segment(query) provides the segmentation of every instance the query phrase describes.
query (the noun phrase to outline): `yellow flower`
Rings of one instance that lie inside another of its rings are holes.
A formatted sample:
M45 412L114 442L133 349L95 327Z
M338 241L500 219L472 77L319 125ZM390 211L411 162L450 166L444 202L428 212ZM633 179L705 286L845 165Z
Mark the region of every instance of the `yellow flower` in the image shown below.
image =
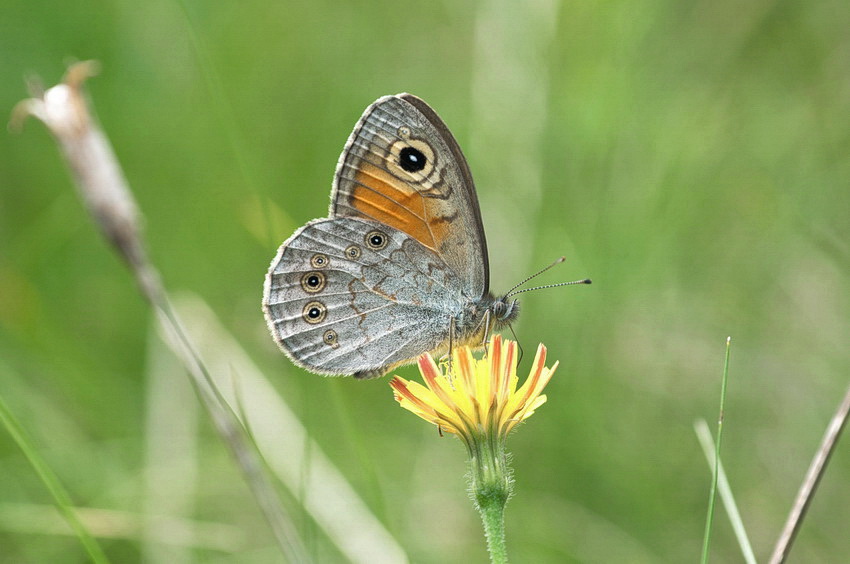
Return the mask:
M395 376L390 383L394 390L395 397L401 406L448 432L457 434L467 445L484 436L502 441L516 425L533 414L536 409L546 401L546 396L541 394L557 367L557 362L550 368L545 367L546 347L539 345L529 376L520 388L516 374L517 354L517 343L509 340L503 342L497 334L491 339L488 349L489 353L481 359L475 359L469 347L459 347L453 350L451 372L443 372L429 354L422 355L418 361L419 368L427 386Z
M507 563L504 529L504 508L512 493L513 482L507 462L504 439L515 426L533 414L536 409L546 401L546 396L541 394L557 367L557 362L550 368L545 367L546 347L539 345L529 376L519 389L516 373L517 357L517 343L512 341L504 341L497 335L490 340L487 354L481 359L475 359L469 347L458 347L452 351L452 363L445 373L428 353L418 358L418 366L427 386L395 376L390 383L400 405L443 430L458 435L466 446L469 456L469 492L482 518L492 563Z

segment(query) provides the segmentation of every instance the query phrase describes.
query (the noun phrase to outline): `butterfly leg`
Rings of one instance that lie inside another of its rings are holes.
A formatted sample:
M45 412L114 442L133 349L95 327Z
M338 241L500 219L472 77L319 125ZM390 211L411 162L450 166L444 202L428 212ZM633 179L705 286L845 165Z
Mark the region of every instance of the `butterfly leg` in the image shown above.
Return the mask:
M455 317L450 317L449 337L448 352L448 370L450 375L452 373L453 351L455 336L456 327L455 324Z
M488 346L489 335L491 330L490 317L491 313L489 309L487 309L484 314L482 321L484 325L483 338L482 346L484 349L485 355L489 355Z
M521 363L523 357L524 351L519 339L513 329L512 324L507 324L511 332L515 342L516 342L519 350L517 365Z

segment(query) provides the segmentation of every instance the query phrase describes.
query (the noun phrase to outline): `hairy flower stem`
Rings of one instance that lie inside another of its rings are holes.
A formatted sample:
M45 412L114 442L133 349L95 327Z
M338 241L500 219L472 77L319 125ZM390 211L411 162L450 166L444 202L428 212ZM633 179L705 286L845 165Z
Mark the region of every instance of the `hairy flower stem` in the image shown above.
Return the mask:
M478 505L482 518L488 549L492 564L507 564L508 560L505 540L504 521L504 510L505 504L504 500L500 501L495 497L490 497L487 502L482 503L481 499L486 496L478 495Z
M494 438L493 434L481 437L467 445L470 454L471 468L471 493L476 506L481 515L488 549L492 564L506 564L508 560L505 540L504 519L504 508L511 494L512 485L507 465L506 455L503 442Z

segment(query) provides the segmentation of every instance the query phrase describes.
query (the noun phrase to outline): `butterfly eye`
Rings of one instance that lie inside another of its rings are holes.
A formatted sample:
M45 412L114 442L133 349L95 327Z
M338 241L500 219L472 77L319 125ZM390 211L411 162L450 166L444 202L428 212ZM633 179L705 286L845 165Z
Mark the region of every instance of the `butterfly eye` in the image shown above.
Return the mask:
M339 347L338 336L336 332L331 329L329 329L324 332L323 337L323 342L331 347L335 349Z
M427 163L427 159L423 153L410 145L401 149L399 153L399 164L401 168L408 172L418 172L424 169Z
M318 301L313 301L305 304L302 314L303 319L308 323L315 324L322 322L325 318L327 314L327 309L325 305Z
M301 285L303 290L309 293L317 293L321 291L325 288L327 280L324 274L317 271L312 271L304 274L301 278Z
M383 232L375 230L368 233L365 238L365 242L371 249L376 250L380 250L386 247L388 240L387 236Z
M311 258L311 265L315 268L325 268L329 263L329 259L326 254L319 253L315 253Z
M350 245L345 249L345 253L348 258L354 260L358 259L361 255L361 250L359 246L355 245Z

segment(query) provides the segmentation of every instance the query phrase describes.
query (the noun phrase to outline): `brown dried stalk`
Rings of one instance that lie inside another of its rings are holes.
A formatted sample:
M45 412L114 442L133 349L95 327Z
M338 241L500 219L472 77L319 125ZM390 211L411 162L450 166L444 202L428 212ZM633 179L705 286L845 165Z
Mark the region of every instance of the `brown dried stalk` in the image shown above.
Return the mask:
M176 351L219 434L230 449L265 516L285 557L291 562L309 562L308 557L294 526L284 513L276 492L269 480L262 462L246 430L214 384L204 363L186 334L180 321L171 306L157 270L147 257L140 222L141 215L111 146L90 110L82 89L85 80L97 73L98 65L94 60L72 64L60 84L19 103L14 109L10 126L19 129L26 116L34 116L44 123L55 138L72 174L78 192L102 233L114 246L133 274L142 294L151 304L163 329L174 337L173 341L180 345Z
M830 457L837 443L839 437L850 415L850 386L829 425L819 447L812 461L798 493L791 511L769 561L772 564L782 564L786 559L819 483L824 473Z

